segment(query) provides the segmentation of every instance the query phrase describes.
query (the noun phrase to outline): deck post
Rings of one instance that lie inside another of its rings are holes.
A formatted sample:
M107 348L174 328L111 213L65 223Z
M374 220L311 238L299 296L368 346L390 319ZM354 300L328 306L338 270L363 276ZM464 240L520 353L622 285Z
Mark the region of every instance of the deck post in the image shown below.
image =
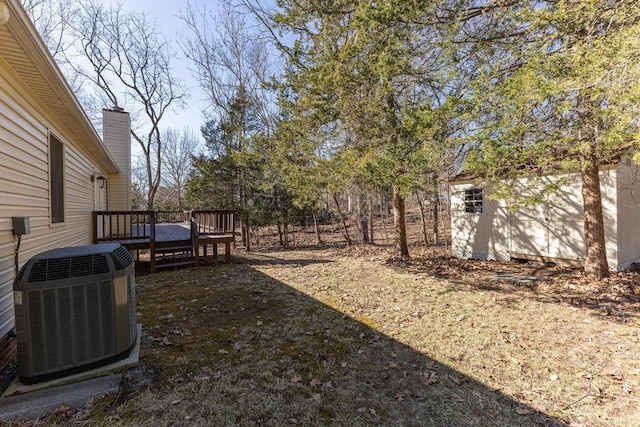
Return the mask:
M97 244L98 242L98 229L97 220L98 216L96 210L92 212L93 232L93 244Z
M150 273L155 273L155 213L152 211L148 211L147 213L149 221L150 231L150 240L149 244L150 248Z

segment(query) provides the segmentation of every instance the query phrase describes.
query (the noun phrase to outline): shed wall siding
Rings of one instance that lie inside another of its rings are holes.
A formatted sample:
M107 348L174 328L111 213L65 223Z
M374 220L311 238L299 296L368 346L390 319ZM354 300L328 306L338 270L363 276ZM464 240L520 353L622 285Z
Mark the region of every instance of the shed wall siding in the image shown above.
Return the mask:
M451 219L452 249L454 256L461 258L470 258L494 260L509 260L508 234L509 224L508 210L504 201L496 200L489 200L484 193L483 213L465 213L464 190L478 188L472 184L461 184L452 186L451 191Z
M27 92L0 60L0 282L0 336L4 335L14 326L13 307L14 253L17 241L12 232L11 216L29 216L31 233L23 237L19 255L20 266L35 254L56 247L87 244L91 243L91 214L94 197L90 176L95 171L99 171L98 165L89 160L80 143L69 139L69 134L46 118L24 93ZM64 146L65 219L65 223L55 224L50 223L48 148L49 130L58 137Z
M620 269L624 269L631 264L640 262L640 167L634 164L631 158L626 157L620 162L617 184L618 190L617 194L618 214L618 221L617 225L618 231L618 264Z
M452 247L454 256L468 258L493 259L482 255L491 250L496 251L503 251L511 256L515 254L574 260L585 260L584 216L581 178L576 173L538 178L522 178L512 184L518 193L524 195L532 195L545 185L562 180L560 188L548 196L545 202L513 211L508 211L505 201L493 202L485 217L464 213L464 189L473 188L473 184L465 183L452 184ZM617 173L616 168L600 172L607 256L610 268L619 270L618 194ZM486 242L492 242L488 247ZM640 202L640 188L638 194Z

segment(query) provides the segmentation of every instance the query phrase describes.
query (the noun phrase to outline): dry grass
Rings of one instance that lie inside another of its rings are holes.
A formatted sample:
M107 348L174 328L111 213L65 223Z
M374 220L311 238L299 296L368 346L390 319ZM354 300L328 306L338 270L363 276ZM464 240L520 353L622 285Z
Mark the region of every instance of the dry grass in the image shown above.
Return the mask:
M580 426L640 426L640 387L638 277L633 274L620 275L603 285L586 284L575 272L554 268L536 271L544 278L532 285L518 285L487 279L493 271L531 271L532 266L454 260L442 254L418 253L411 262L389 259L385 249L307 250L240 254L233 264L155 274L137 278L138 311L144 328L141 366L127 374L127 383L122 395L103 399L82 411L51 417L49 423L104 425L296 425L513 426L563 425Z

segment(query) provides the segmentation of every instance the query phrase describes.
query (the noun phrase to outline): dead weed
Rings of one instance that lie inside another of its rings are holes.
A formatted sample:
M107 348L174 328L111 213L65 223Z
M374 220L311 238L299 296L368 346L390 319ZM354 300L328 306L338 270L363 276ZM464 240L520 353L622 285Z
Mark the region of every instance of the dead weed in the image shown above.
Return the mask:
M520 264L454 260L445 253L415 253L411 260L391 258L387 249L374 248L283 251L243 254L234 264L166 272L137 278L138 311L143 330L142 372L149 375L150 381L130 380L130 386L120 398L96 402L73 418L78 425L249 425L556 426L640 425L640 362L637 357L639 298L636 274L620 274L598 285L584 281L577 271ZM493 273L508 271L539 275L540 280L526 285L488 279Z

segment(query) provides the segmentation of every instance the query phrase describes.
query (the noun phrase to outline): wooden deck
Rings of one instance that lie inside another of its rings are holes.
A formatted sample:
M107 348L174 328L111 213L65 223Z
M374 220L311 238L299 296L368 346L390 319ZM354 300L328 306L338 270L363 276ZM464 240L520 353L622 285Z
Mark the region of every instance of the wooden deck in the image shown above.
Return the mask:
M211 210L209 211L161 212L145 211L93 211L93 240L95 244L107 242L119 243L130 250L141 250L148 249L150 253L150 269L152 273L158 268L176 267L182 265L199 265L205 258L216 262L218 255L217 245L225 244L225 262L231 262L231 245L235 239L234 210ZM208 256L207 246L212 246L212 257Z

